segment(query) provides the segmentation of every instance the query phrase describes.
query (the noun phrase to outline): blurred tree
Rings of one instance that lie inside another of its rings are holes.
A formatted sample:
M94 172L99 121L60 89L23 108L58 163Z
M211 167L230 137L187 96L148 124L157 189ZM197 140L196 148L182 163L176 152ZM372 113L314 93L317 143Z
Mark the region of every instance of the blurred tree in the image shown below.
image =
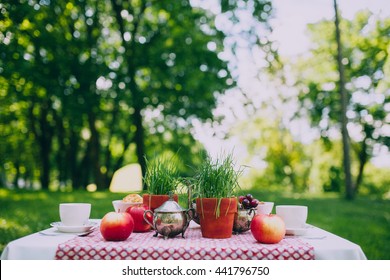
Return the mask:
M54 3L48 1L34 2L20 1L16 3L4 2L1 7L4 18L1 30L4 39L0 47L2 58L2 76L6 78L8 85L5 98L15 98L14 106L21 110L17 120L26 122L26 132L30 134L38 151L36 160L38 164L41 188L49 189L51 171L57 172L59 181L64 182L71 178L74 187L85 185L92 176L101 185L98 135L95 121L100 110L98 106L100 101L96 96L96 77L106 69L98 60L98 40L100 29L97 11L95 17L88 18L89 4L85 1L75 2L58 1ZM91 133L83 148L81 131L85 128ZM1 124L7 127L8 121ZM24 146L23 140L18 144Z
M252 174L255 174L252 179L255 185L263 186L268 189L274 187L295 192L303 192L308 190L310 186L310 175L313 159L311 155L307 153L303 144L293 139L292 135L280 120L270 120L266 118L256 117L247 122L242 122L238 127L236 133L241 136L241 140L247 148L248 154L250 156L249 163L255 159L264 161L265 166L263 170L253 170Z
M0 3L0 106L1 110L0 133L5 136L2 140L1 174L12 174L16 182L22 172L31 182L39 175L41 188L47 189L54 185L78 188L94 182L99 188L108 187L110 178L115 170L130 161L139 161L144 168L144 155L168 149L176 151L180 148L188 161L196 162L194 151L202 150L190 134L193 120L211 120L216 97L234 84L226 60L221 54L225 48L223 44L226 34L218 30L215 24L215 14L189 1L118 1L67 0L55 1L43 0L15 1L5 0ZM223 10L234 25L238 23L235 10L248 6L253 17L266 24L271 11L270 1L260 0L243 1L222 1ZM244 29L243 34L253 32L253 28L248 31ZM194 1L199 4L205 1ZM23 157L19 156L23 149Z
M357 173L353 188L353 194L346 194L350 199L357 193L363 177L365 167L378 148L383 145L390 147L389 138L390 91L388 87L379 86L381 81L385 79L385 65L389 63L390 27L390 20L377 18L367 12L360 12L352 21L340 20L340 28L343 40L343 51L341 61L344 67L346 92L348 101L346 114L347 120L347 128L350 135L351 147L356 153L358 160ZM303 114L308 113L313 125L319 128L323 139L332 141L333 137L341 126L340 119L341 114L339 80L337 67L336 50L337 46L334 37L334 23L330 21L323 21L316 24L309 25L309 30L314 45L309 56L303 57L296 67L299 71L296 78L298 87L301 91L300 98Z

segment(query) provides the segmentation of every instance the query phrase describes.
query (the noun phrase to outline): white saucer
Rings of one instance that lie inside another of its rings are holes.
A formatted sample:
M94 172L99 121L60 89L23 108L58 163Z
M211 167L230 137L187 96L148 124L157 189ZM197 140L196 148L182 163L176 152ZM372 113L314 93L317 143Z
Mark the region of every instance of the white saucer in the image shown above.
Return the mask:
M310 227L308 226L304 226L306 227L298 228L286 228L286 235L291 235L300 236L305 234Z
M94 227L98 225L96 222L92 222L90 221L85 224L80 226L68 226L64 225L60 222L54 222L50 224L50 225L58 230L58 231L68 233L82 233L90 230Z

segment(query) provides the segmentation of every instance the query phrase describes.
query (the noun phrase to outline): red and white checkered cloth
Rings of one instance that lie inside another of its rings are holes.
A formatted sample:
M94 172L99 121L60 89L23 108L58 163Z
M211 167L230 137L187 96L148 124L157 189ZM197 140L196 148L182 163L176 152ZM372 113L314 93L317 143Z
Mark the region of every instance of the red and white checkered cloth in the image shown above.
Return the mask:
M252 260L256 259L275 260L310 260L314 259L314 247L298 238L292 238L284 239L277 244L263 244L256 242L250 231L224 239L214 239L202 238L200 228L188 228L185 234L185 239L180 235L165 240L161 235L153 238L154 232L140 233L132 233L126 241L116 242L105 241L98 230L86 237L76 237L66 242L59 245L56 252L56 259L73 260Z

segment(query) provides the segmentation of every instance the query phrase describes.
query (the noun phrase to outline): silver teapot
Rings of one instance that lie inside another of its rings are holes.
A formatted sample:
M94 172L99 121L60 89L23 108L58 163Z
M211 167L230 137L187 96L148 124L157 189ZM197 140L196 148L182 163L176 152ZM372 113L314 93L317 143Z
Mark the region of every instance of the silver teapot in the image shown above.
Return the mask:
M256 214L256 210L255 208L247 209L240 209L240 207L234 217L233 232L235 234L237 234L248 231L250 229L250 225L253 218Z
M191 220L195 214L195 209L191 208L187 210L182 208L178 203L174 201L172 196L169 197L171 198L153 211L147 209L144 213L144 219L156 232L154 237L156 237L160 234L166 239L169 237L173 237L181 233L183 238L185 232L188 227ZM147 215L153 215L153 224L148 220Z

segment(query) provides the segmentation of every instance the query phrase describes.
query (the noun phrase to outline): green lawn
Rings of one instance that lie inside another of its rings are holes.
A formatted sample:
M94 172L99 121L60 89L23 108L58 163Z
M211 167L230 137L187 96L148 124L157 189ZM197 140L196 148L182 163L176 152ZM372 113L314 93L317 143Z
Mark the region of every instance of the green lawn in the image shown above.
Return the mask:
M373 200L366 198L359 198L354 201L350 202L333 195L309 196L288 195L277 193L266 193L261 191L253 190L251 192L256 198L266 201L273 201L277 204L299 204L309 206L309 212L308 223L315 225L338 235L360 245L368 259L390 260L390 200ZM0 255L8 242L23 236L49 227L50 222L59 221L58 206L59 202L92 202L92 209L91 218L102 218L105 213L113 210L111 200L120 199L125 195L106 192L89 193L80 191L67 193L53 192L41 192L11 191L0 188ZM185 199L183 196L180 201L182 206L186 206Z

